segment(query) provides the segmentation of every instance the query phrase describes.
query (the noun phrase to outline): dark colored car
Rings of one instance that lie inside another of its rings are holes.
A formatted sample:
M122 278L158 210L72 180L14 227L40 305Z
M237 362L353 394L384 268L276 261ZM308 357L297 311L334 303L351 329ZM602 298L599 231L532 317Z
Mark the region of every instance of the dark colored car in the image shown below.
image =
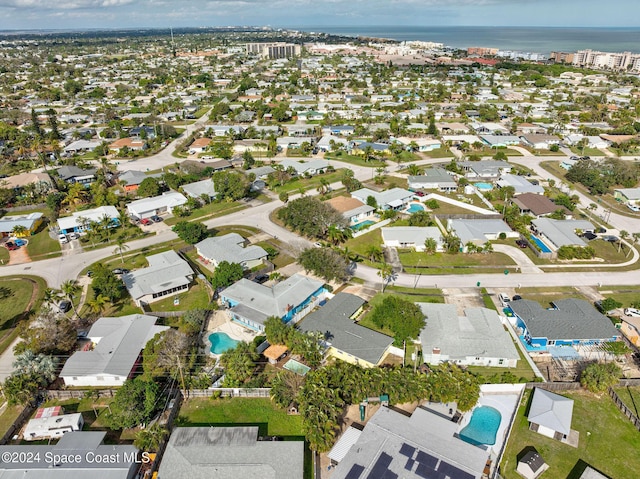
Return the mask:
M609 236L604 236L603 239L608 242L614 243L619 241L619 239L617 236L613 235L607 235Z
M607 232L607 230L606 229L602 227L598 227L595 232L595 233L599 234L603 234Z
M264 274L259 274L261 275L257 275L253 280L255 282L259 284L263 284L264 282L268 281L269 277L268 275Z
M147 218L144 218L140 220L140 224L145 225L149 225L153 223L151 219Z
M61 312L64 313L68 312L71 308L71 302L67 300L64 300L59 303L58 307Z
M593 233L589 232L585 232L582 236L588 240L592 240L597 238L597 235Z
M520 300L523 298L519 295L514 295L512 299L512 301L515 301Z
M416 193L415 191L415 195L419 197L424 197L425 195L425 193L421 191L417 191Z
M163 221L164 220L160 217L156 215L155 215L150 218L154 223L158 223Z
M6 248L10 251L16 250L19 249L19 246L12 242L6 242L5 245Z
M526 241L522 239L518 239L517 241L516 239L516 243L520 248L524 249L528 247L528 245Z
M113 271L113 273L119 275L129 273L129 270L125 268L115 268Z

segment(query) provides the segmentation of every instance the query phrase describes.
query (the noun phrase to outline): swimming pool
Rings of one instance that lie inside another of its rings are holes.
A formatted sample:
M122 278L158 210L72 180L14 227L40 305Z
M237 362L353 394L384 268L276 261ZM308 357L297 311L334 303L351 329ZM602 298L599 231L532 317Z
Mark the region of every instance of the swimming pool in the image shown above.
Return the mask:
M493 185L491 183L483 182L477 182L479 183L474 183L474 186L478 188L479 190L488 191L493 189Z
M537 237L533 235L531 235L531 239L533 240L543 253L550 253L552 252L550 248L545 244L542 241L542 240Z
M412 203L407 210L407 213L411 213L409 214L415 213L419 211L425 211L425 210L424 206L418 203Z
M291 358L288 362L283 365L284 368L297 374L301 376L305 376L310 370L309 367Z
M370 220L366 220L359 223L355 224L349 227L354 231L358 231L362 229L364 229L375 223L375 222Z
M210 351L215 354L221 354L231 349L234 349L240 341L231 338L230 336L223 332L213 332L209 337L209 341L211 345Z
M495 445L497 433L501 423L502 417L500 412L495 408L488 406L480 406L473 410L469 424L462 429L459 434L460 438L466 442L475 445Z

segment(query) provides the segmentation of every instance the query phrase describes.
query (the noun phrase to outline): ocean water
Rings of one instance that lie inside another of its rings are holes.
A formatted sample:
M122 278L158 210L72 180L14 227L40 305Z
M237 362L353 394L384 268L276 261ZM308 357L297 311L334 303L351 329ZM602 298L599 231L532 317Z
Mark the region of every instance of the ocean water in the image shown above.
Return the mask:
M571 52L583 49L588 49L612 52L621 52L628 51L640 54L640 27L626 28L576 28L554 27L515 27L429 26L318 26L301 28L301 30L353 36L362 36L386 38L402 41L416 40L437 42L457 48L464 48L476 46L547 54L553 51L564 51Z

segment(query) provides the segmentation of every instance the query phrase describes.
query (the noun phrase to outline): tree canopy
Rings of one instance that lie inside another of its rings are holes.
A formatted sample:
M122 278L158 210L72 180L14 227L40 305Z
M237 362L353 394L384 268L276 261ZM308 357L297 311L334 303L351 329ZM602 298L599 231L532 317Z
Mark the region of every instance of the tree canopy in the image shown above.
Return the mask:
M203 223L197 222L180 221L174 225L172 229L182 240L189 244L194 244L203 240L207 235L207 228Z
M327 235L330 227L333 226L344 229L348 227L347 220L336 210L330 205L319 200L313 197L304 196L290 202L278 211L278 216L287 226L305 236L324 239Z
M302 252L298 260L299 264L304 267L306 271L313 273L327 281L338 280L343 281L349 277L348 264L344 257L339 253L330 248L322 247L324 248L310 248Z
M237 172L223 171L219 171L214 174L212 178L215 190L217 194L216 198L220 200L231 201L242 199L248 194L249 186L246 176Z
M214 288L224 288L243 278L244 271L241 265L237 263L230 263L226 261L222 261L216 266L212 280L212 284Z
M381 303L374 308L370 317L371 321L379 327L390 329L394 334L394 345L401 346L406 339L417 338L425 323L424 315L419 307L415 304L411 302L395 296L386 296Z
M114 399L110 405L111 413L108 420L111 427L115 429L120 429L133 427L145 423L151 419L154 413L161 403L158 400L159 392L158 385L153 381L146 381L139 377L132 380L126 380L122 387L116 393Z
M617 384L622 374L620 367L614 363L593 363L586 367L582 372L580 378L580 383L591 392L601 392L605 391L610 387Z
M159 183L157 179L152 177L146 177L139 185L137 191L137 195L144 197L152 197L156 196L160 194L161 188Z
M94 292L94 296L97 297L101 295L107 298L111 301L116 301L122 298L125 290L122 281L106 266L99 262L93 269L91 286Z

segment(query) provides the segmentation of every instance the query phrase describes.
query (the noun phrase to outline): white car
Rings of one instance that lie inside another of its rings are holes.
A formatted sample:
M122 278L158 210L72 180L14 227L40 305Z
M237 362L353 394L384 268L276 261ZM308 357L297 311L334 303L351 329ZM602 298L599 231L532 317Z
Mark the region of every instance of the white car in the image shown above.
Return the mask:
M68 241L68 239L66 235L64 234L59 234L58 237L60 244L66 244Z
M632 308L626 308L625 310L624 308L624 313L626 316L635 317L640 317L640 309Z

